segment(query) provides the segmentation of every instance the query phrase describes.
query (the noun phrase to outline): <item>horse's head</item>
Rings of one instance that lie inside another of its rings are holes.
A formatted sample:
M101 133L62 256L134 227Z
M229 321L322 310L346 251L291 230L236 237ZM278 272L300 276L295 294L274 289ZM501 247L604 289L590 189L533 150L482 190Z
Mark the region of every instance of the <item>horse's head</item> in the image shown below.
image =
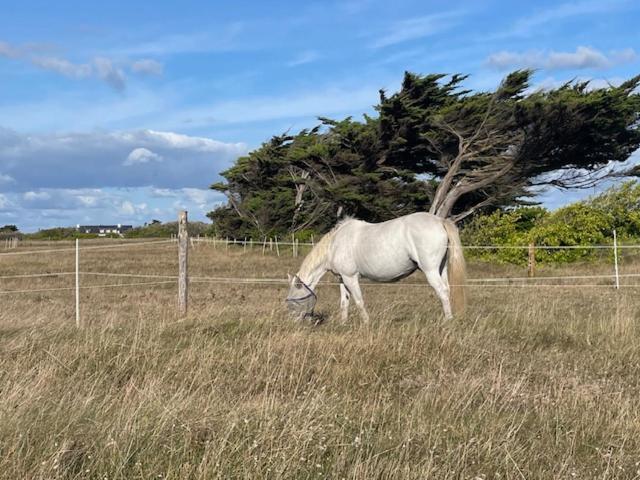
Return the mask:
M286 301L288 309L290 314L300 320L309 315L312 315L317 299L315 292L296 275L292 277L289 274L289 289Z

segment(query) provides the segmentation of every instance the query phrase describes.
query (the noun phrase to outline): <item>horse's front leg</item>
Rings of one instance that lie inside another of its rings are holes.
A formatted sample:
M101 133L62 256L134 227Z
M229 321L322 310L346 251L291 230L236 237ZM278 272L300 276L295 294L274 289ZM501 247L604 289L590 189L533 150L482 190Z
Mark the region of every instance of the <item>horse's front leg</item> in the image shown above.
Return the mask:
M359 281L358 276L347 277L343 276L342 280L348 291L353 297L356 304L365 323L369 323L369 317L368 313L365 308L361 290L359 285Z
M348 319L348 312L350 296L349 291L346 287L341 278L340 288L341 300L340 298L341 319L342 323L346 323Z

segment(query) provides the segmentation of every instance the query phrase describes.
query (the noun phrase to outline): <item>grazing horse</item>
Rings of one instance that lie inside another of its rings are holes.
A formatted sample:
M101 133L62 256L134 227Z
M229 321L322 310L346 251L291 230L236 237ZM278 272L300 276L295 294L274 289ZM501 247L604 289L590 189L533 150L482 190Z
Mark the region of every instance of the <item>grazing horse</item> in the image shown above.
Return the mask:
M289 292L286 300L289 310L299 318L312 314L317 300L315 289L323 275L329 271L339 276L341 297L340 305L342 322L347 321L349 301L352 296L365 322L370 318L365 308L359 282L360 277L379 282L393 282L401 279L420 269L442 303L445 318L450 319L453 313L461 313L464 309L465 263L457 227L452 222L425 212L419 212L376 224L350 218L340 221L329 233L325 235L305 258L297 274L289 279ZM452 282L450 287L449 276Z

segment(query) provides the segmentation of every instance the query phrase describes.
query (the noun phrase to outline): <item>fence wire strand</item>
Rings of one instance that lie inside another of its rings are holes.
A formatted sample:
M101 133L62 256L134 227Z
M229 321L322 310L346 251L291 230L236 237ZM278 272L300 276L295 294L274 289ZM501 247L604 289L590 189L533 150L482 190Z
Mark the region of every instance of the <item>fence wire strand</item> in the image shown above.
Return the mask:
M157 282L143 282L123 284L107 284L84 286L79 287L81 290L86 289L92 289L113 288L120 287L143 286L150 285L171 284L175 283L172 281L161 281ZM41 289L19 290L10 290L0 291L0 295L24 293L37 293L59 291L65 291L76 290L75 286L70 287L65 287Z
M175 243L175 240L164 240L162 241L139 242L133 243L112 245L90 246L82 247L81 251L92 250L100 250L124 248L134 247L146 245L153 245ZM14 252L0 253L0 257L10 256L29 255L38 254L59 253L76 252L75 246L71 248L65 248L42 250L35 250Z
M617 277L613 274L602 274L598 275L577 275L555 276L469 278L465 284L456 286L475 288L599 288L614 289L614 285L606 283L575 283L569 284L548 282L572 280L611 280ZM175 275L98 272L84 271L78 273L83 276L134 278L145 279L158 279L162 281L80 286L80 290L91 289L129 287L168 284L175 283L179 277ZM284 278L189 276L189 282L195 284L278 285L285 285L289 282ZM167 245L177 243L174 239L155 241L148 241L110 245L84 246L81 251L107 250L154 245ZM210 239L211 238L192 238L193 241L212 245L221 244L245 246L251 244L259 249L269 242L254 241ZM21 274L0 276L0 280L61 277L73 275L77 272L51 272L39 274ZM58 249L36 250L0 253L0 257L8 256L76 252L75 248L60 248ZM0 295L24 293L36 293L75 290L75 286L65 287L12 290L1 290ZM614 245L566 246L544 246L536 245L537 250L588 249L612 249ZM429 285L425 282L389 283L363 282L363 287L373 286L394 287L424 287ZM528 249L529 245L466 245L464 249ZM276 242L279 246L314 246L315 243ZM640 273L618 274L618 278L638 278ZM640 245L617 245L618 249L640 249ZM326 281L318 283L318 286L338 286L339 282ZM640 284L622 284L619 288L639 288Z
M262 240L257 241L228 239L211 239L207 237L192 237L193 243L201 243L214 246L221 245L252 246L257 249L265 246L269 247L271 242ZM536 244L534 248L545 250L582 249L613 249L613 244L583 245L569 245L549 246ZM530 245L463 245L462 249L529 249ZM273 241L273 246L305 246L312 247L318 244L316 243L302 242L298 243L279 241ZM624 245L618 244L617 248L636 249L640 249L640 245Z
M13 279L28 278L51 277L75 275L75 272L58 272L56 273L32 274L9 275L0 276L0 280L5 279Z

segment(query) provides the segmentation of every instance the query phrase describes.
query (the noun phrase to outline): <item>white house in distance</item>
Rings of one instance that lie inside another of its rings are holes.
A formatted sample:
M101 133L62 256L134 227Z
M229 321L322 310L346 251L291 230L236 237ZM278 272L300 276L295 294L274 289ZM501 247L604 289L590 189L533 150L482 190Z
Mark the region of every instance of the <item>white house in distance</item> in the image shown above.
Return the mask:
M81 233L96 234L102 237L112 234L114 234L122 236L124 232L133 229L132 225L124 225L120 224L114 225L81 225L77 224L76 230Z

